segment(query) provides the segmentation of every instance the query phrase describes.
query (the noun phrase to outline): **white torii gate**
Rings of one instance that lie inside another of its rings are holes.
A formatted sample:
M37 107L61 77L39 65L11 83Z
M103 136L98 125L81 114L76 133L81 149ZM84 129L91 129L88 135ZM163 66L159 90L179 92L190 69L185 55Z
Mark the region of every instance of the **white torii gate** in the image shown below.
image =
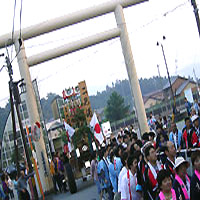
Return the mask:
M6 34L0 37L0 48L4 48L5 44L10 45L14 43L17 55L17 57L20 73L26 84L27 89L26 96L26 101L31 124L33 124L40 119L38 113L36 100L34 95L29 68L30 67L47 61L76 51L117 37L120 37L121 44L128 74L132 93L134 98L141 135L145 132L149 131L144 105L140 88L133 57L124 16L123 12L123 8L138 4L149 0L112 0L109 2L103 3L103 4L86 9L41 23L22 29L21 33L22 39L22 45L20 46L18 39L21 32L16 31L14 35L14 39L12 42L12 33ZM111 12L114 12L117 24L117 28L112 29L65 45L32 56L28 58L26 56L23 40L25 40L69 26L92 18L106 14ZM40 169L44 170L41 156L41 152L45 152L44 155L45 162L48 163L47 158L43 137L40 137L39 141L35 143L37 156ZM44 174L40 170L40 174L45 192L49 190L49 185L45 178ZM47 165L47 169L49 173L49 168Z

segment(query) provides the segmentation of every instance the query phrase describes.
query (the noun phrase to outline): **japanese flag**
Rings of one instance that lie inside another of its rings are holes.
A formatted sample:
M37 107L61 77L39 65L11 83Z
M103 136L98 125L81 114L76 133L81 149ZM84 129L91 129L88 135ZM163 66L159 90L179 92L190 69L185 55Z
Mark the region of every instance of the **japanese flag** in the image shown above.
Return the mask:
M69 137L72 137L74 134L75 130L69 125L64 121L64 124L65 128L69 135Z
M66 130L66 133L68 141L68 149L70 153L73 149L73 146L71 142L71 138L74 134L75 130L69 125L64 121L64 125Z
M96 114L94 113L92 118L90 122L90 126L92 127L94 131L94 135L96 139L97 139L100 144L102 144L104 140L104 138L99 124Z

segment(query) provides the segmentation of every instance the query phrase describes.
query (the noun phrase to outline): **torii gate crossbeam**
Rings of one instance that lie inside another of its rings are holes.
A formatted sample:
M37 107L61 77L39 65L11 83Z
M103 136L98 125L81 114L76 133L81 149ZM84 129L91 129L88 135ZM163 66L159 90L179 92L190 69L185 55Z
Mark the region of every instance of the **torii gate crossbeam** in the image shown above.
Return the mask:
M141 3L142 3L149 0L111 0L111 1L95 6L69 14L53 19L46 21L40 23L23 29L21 30L23 40L31 39L31 38L47 33L75 24L96 17L113 12L114 12L115 9L117 5L121 5L124 8ZM14 39L12 42L12 33L5 34L0 37L0 48L4 48L6 43L7 47L8 46L14 43L15 39L19 38L20 32L20 31L16 31L14 34Z

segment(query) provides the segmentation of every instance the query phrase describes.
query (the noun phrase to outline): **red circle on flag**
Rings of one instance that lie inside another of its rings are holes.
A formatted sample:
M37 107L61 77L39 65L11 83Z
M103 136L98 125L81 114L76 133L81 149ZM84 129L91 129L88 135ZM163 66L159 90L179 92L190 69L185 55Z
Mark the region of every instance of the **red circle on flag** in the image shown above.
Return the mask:
M97 134L99 134L101 131L100 125L97 123L96 125L95 123L95 128L94 129Z

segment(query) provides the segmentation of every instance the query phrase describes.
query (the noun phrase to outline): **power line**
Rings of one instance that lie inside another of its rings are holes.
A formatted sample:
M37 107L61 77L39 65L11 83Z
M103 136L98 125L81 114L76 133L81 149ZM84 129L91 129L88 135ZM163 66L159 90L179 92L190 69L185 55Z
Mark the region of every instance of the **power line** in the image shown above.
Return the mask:
M22 22L21 24L22 18L22 6L23 0L21 0L21 4L20 13L20 40L21 38L21 26Z
M16 6L16 0L15 0L14 5L14 10L13 19L12 32L12 42L13 44L14 36L15 22L15 18ZM12 59L13 45L11 48L11 59Z
M165 17L170 14L175 12L178 9L184 6L189 2L187 1L181 4L180 4L174 8L160 15L162 16L158 17L157 17L153 19L145 24L134 30L136 30L144 28L149 25L155 22L156 21L160 20L161 17ZM76 64L81 62L82 60L87 59L93 55L100 52L99 50L95 50L92 54L88 56L78 60L78 61L73 63L65 68L65 69L73 66ZM34 46L34 45L28 47L26 48L31 48L42 45L42 46L48 44L53 43L59 41L65 40L65 38L63 38L56 41L50 41L46 43L39 44ZM60 69L58 72L57 70L54 74L47 76L48 77L42 79L37 82L40 83L52 77L61 72L62 72ZM20 18L20 38L21 36L21 26L22 8L22 0L21 1ZM14 33L14 24L15 12L15 8L14 10L13 23L12 39L13 41ZM114 40L109 44L107 45L111 46L119 40ZM20 52L20 48L16 55L11 62L12 63L19 53ZM6 98L2 99L4 100L0 99L0 102L5 100ZM16 0L15 0L15 4L14 8L17 6L16 5ZM133 34L133 32L128 33L131 34ZM2 69L0 71L4 68L2 66ZM130 24L129 22L128 24Z

